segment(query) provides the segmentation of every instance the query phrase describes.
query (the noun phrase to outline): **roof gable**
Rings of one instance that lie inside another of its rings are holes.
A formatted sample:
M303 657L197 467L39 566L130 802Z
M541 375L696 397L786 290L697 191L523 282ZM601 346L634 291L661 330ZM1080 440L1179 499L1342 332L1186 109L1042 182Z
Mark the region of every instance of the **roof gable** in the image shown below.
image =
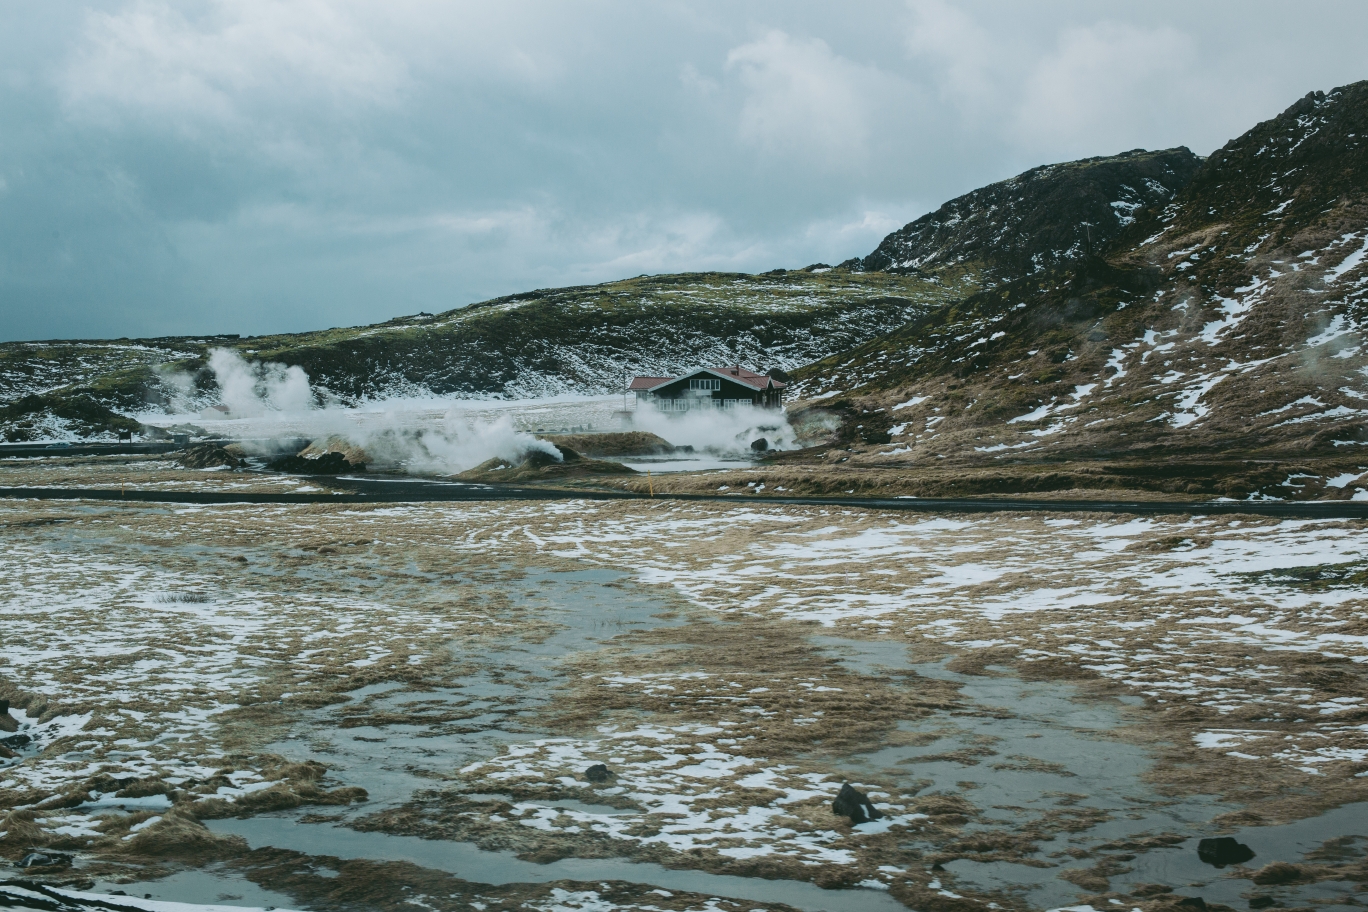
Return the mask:
M654 391L676 382L704 376L715 377L745 386L758 391L771 388L780 389L784 388L785 384L766 375L753 372L738 366L695 368L676 377L635 377L630 381L629 390Z

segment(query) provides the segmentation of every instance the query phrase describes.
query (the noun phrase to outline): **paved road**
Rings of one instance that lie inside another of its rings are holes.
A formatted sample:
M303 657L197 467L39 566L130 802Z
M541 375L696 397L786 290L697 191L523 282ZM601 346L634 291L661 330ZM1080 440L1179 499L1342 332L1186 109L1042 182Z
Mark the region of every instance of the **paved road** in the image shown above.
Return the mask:
M277 504L475 502L559 500L646 500L648 496L625 492L566 490L411 480L386 480L339 478L327 480L331 486L349 489L344 492L242 492L0 487L0 497L51 500L91 500L194 504ZM942 499L660 494L654 499L750 505L758 503L848 507L915 512L1092 512L1149 515L1172 514L1207 515L1237 514L1292 518L1333 518L1368 519L1368 502L1326 501L1307 502L1231 501L1200 502L991 499Z

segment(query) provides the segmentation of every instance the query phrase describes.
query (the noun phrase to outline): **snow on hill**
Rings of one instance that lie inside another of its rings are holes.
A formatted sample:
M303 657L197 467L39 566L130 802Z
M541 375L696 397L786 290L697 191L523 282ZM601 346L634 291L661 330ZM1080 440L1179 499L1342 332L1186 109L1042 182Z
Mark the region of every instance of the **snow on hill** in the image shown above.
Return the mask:
M640 278L600 285L529 292L435 315L421 314L371 326L278 336L0 344L0 436L13 440L108 436L137 422L123 416L176 403L198 410L219 398L208 356L213 347L230 347L253 362L299 366L322 395L345 403L399 396L440 396L464 398L519 398L619 392L632 374L670 375L704 364L740 363L753 369L791 369L871 339L961 296L969 286L951 276L942 279L817 268L755 275L710 273Z
M1100 255L1021 277L971 296L961 304L926 314L894 332L798 372L798 395L851 402L889 432L892 443L862 457L874 461L913 461L940 456L999 459L1152 453L1349 454L1368 444L1368 357L1364 350L1368 272L1368 94L1367 82L1309 96L1215 152L1168 204L1139 212Z
M1202 160L1184 147L1156 152L1136 150L1119 155L1044 166L956 198L886 237L876 250L859 262L859 268L870 271L934 271L958 265L980 269L985 285L1010 280L1049 269L1102 248L1136 219L1138 210L1166 203L1196 174Z

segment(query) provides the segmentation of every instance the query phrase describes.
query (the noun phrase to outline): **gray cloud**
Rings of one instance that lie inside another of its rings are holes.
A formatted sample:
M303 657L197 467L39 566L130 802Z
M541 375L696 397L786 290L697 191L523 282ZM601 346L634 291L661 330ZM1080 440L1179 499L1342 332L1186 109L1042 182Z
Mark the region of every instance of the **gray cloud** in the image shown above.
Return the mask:
M890 230L956 194L1046 161L1183 143L1204 154L1307 92L1361 79L1368 9L1355 2L1306 2L1293 18L1272 2L1016 3L876 0L862 5L810 3L461 3L432 0L222 0L31 4L0 2L0 338L282 331L361 323L532 288L675 270L792 267L866 253Z

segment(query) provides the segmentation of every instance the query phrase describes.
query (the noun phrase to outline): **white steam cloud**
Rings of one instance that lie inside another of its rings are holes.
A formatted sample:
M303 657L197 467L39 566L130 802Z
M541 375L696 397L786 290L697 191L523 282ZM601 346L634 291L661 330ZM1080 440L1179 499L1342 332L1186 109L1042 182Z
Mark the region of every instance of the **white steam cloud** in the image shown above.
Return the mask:
M340 438L363 449L373 465L399 468L410 474L445 474L467 470L494 458L516 463L531 452L544 452L560 462L562 455L554 445L514 428L510 418L503 416L493 421L476 421L451 410L437 420L416 428L402 413L388 414L363 426L357 426L343 409L328 409L319 416L333 423L339 419L347 424L333 428L328 436Z
M725 409L699 409L682 412L664 412L644 404L631 414L634 429L652 432L678 446L690 445L698 449L723 454L750 452L753 441L764 437L769 449L792 449L799 446L794 430L784 412L749 408Z
M218 385L222 409L208 409L200 415L221 434L241 439L249 448L253 439L302 437L312 440L311 455L336 449L353 461L364 460L371 468L420 475L456 474L495 458L514 463L537 451L560 461L562 454L553 444L528 433L534 424L550 433L579 430L579 426L616 426L624 419L616 398L569 397L565 399L516 402L409 397L365 403L358 407L344 407L329 392L311 387L308 375L298 366L248 361L231 349L212 349L207 363ZM630 413L626 428L651 432L679 447L687 446L727 461L748 459L753 453L752 443L764 437L766 450L791 450L804 445L783 411L753 408L691 410L687 412L662 412L644 403ZM194 396L189 377L163 376L177 403L189 406Z
M219 387L222 406L228 409L227 420L269 419L275 436L302 435L318 441L342 442L365 453L363 458L373 465L397 469L413 474L449 474L464 471L495 457L515 462L532 451L544 452L559 461L563 455L550 443L514 429L511 419L504 415L492 421L478 421L455 409L438 416L431 415L434 402L413 399L382 412L356 410L338 405L332 397L312 390L307 374L299 367L269 362L253 364L231 349L212 349L208 365ZM259 421L250 426L260 429Z
M290 413L303 413L315 405L307 374L299 367L273 363L250 363L234 350L218 348L211 350L208 365L218 384L222 403L234 418L260 417L271 411Z

